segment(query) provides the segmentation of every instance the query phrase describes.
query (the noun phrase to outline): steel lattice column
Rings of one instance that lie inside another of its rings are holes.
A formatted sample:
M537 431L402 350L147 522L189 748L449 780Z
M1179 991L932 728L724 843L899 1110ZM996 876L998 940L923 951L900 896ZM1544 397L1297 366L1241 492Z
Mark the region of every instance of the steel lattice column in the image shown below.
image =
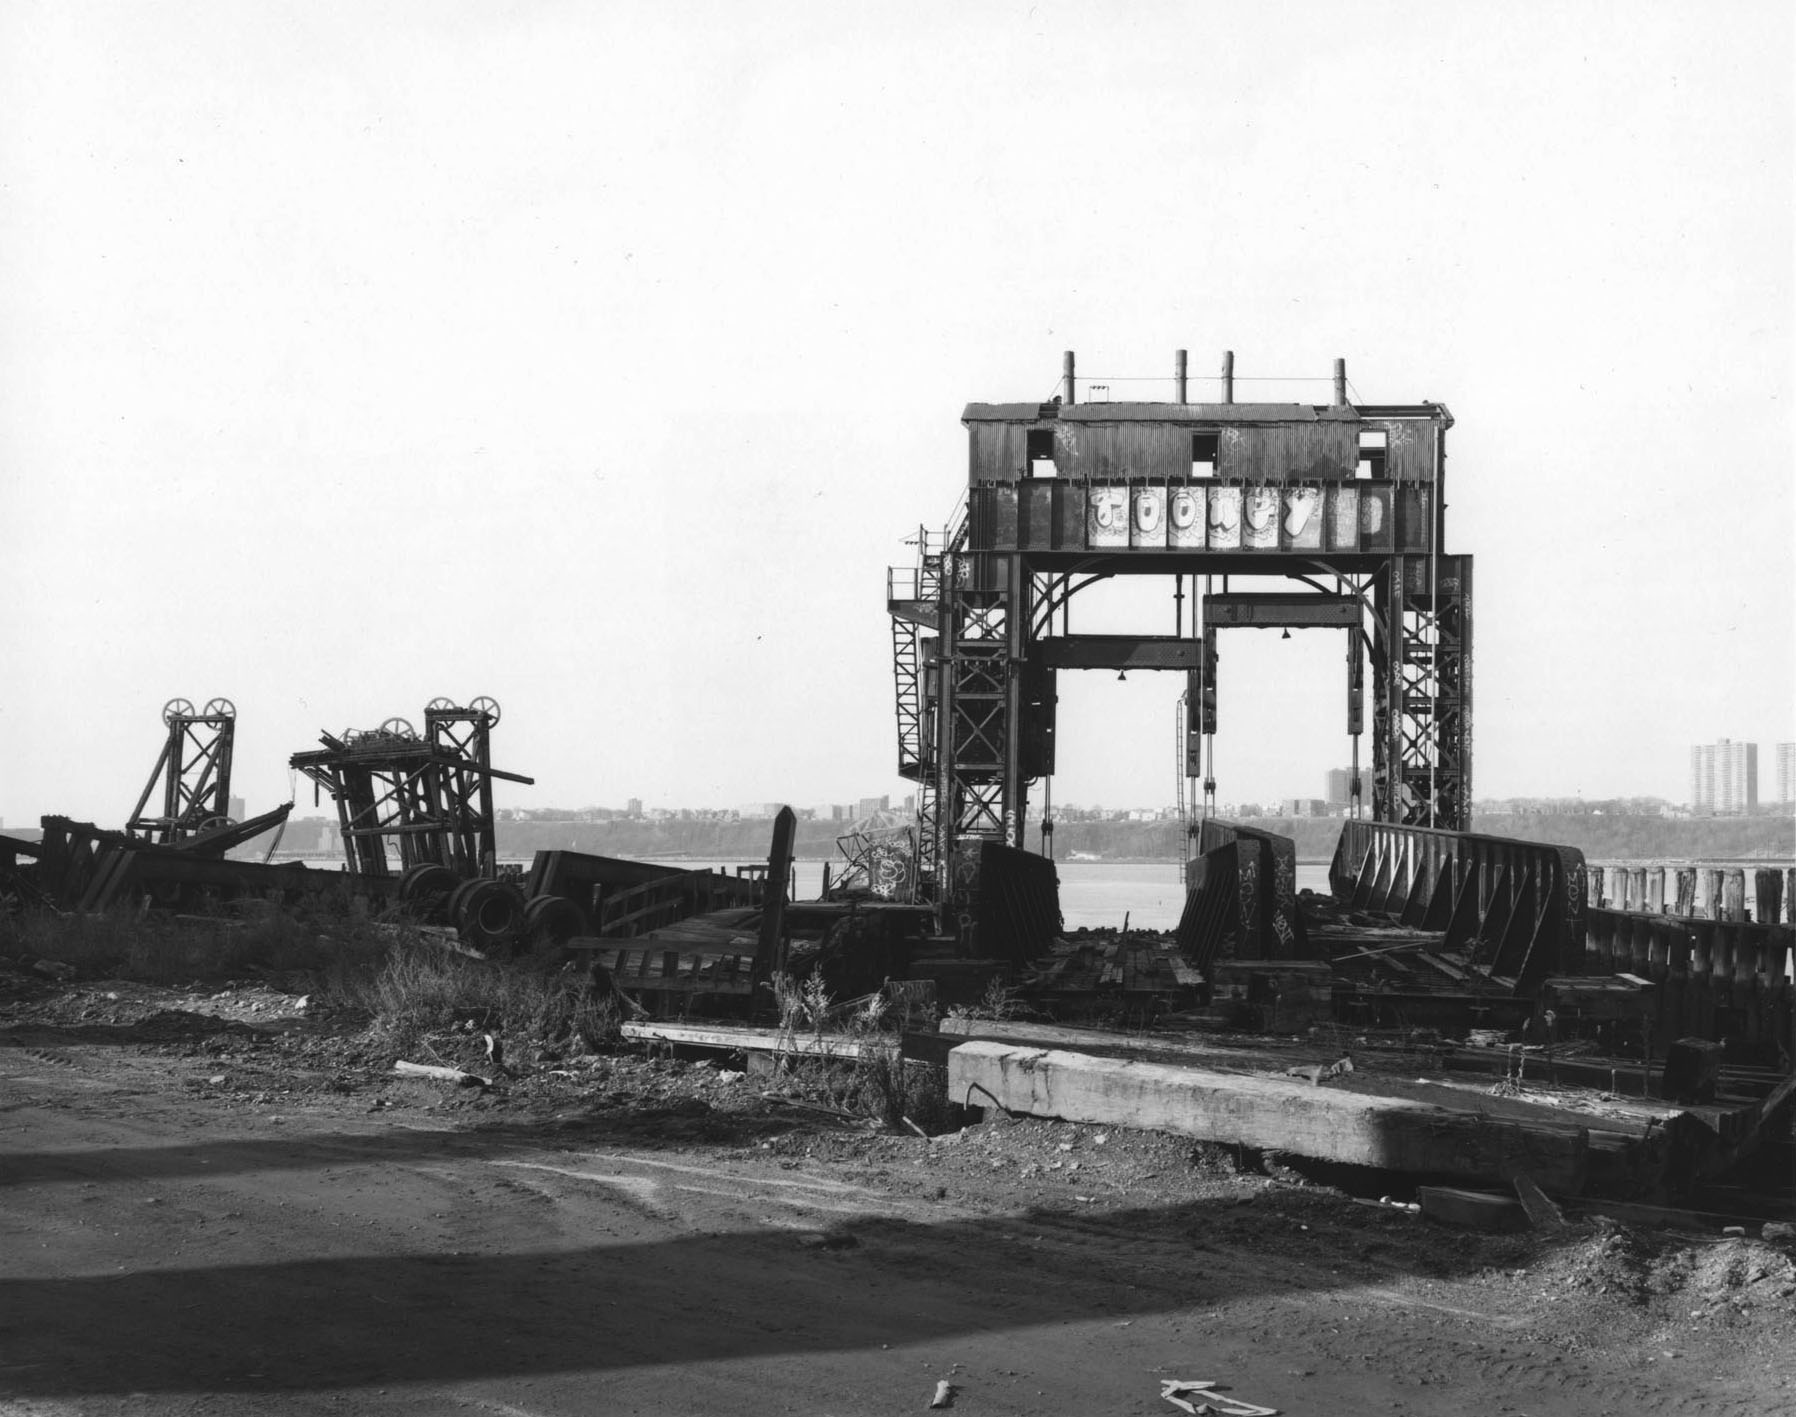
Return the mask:
M1469 830L1471 810L1471 558L1467 556L1396 556L1379 572L1375 587L1376 625L1373 661L1374 817L1385 822L1453 830Z
M956 840L967 835L1005 840L1006 789L1012 742L1010 653L1011 621L1007 571L1015 558L984 555L956 555L944 567L940 660L941 685L937 717L938 734L937 861L948 860Z

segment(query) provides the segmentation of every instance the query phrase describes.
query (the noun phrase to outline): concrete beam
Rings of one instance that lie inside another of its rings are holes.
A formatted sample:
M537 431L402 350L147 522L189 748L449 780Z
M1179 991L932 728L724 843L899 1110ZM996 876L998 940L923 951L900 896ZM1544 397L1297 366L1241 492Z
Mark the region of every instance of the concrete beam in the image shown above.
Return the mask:
M949 1053L949 1100L960 1105L997 1107L1014 1113L1177 1134L1329 1161L1436 1176L1510 1183L1516 1173L1529 1173L1544 1190L1571 1197L1581 1192L1588 1166L1589 1129L1559 1124L1525 1124L1405 1099L1361 1095L1300 1082L982 1042L969 1042Z

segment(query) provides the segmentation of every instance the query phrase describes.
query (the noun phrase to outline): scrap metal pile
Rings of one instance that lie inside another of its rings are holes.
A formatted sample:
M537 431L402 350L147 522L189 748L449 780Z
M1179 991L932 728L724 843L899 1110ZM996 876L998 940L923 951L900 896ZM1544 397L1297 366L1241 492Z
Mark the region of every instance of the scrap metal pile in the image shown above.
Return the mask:
M0 893L54 908L94 911L128 903L184 910L209 893L249 890L286 897L295 889L291 869L225 861L226 852L272 830L278 832L292 810L292 802L241 823L228 815L236 712L229 699L213 698L198 712L190 701L178 697L165 704L161 716L166 732L158 758L123 830L109 830L60 816L45 816L39 842L0 836ZM161 810L148 811L153 798Z

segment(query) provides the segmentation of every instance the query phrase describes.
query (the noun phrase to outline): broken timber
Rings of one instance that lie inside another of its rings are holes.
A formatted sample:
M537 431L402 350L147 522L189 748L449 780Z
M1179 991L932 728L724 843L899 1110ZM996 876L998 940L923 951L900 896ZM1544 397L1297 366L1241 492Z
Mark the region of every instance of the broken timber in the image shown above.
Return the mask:
M717 1024L696 1025L672 1023L640 1022L620 1025L623 1038L638 1042L660 1042L674 1045L724 1050L732 1052L795 1055L849 1060L898 1051L896 1041L873 1038L855 1038L843 1035Z
M992 1104L1014 1113L1161 1131L1341 1163L1431 1175L1510 1182L1517 1172L1529 1173L1544 1190L1571 1197L1583 1190L1589 1159L1588 1128L1499 1120L1402 1098L1371 1097L1292 1081L971 1041L949 1053L949 1098L963 1105Z

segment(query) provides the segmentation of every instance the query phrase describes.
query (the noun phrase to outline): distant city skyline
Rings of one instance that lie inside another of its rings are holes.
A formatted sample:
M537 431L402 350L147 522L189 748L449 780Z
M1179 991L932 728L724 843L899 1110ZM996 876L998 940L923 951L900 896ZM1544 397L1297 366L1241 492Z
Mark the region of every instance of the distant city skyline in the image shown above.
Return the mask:
M1758 763L1757 744L1722 738L1713 743L1693 745L1690 750L1690 805L1693 811L1725 815L1750 814L1758 805Z

